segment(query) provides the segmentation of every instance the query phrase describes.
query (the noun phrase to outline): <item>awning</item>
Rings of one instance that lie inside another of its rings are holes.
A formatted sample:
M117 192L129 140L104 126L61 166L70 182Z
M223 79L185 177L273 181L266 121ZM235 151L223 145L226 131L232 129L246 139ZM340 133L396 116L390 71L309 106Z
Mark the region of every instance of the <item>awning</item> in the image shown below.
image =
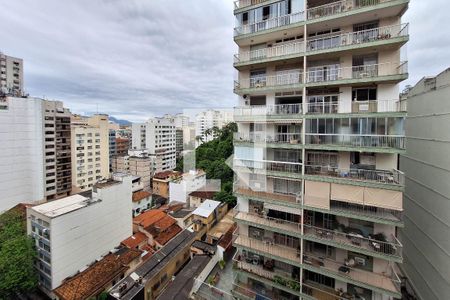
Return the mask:
M332 184L331 187L331 199L333 200L345 202L358 204L363 205L364 203L364 187L355 186L349 185L336 184Z
M330 183L322 182L309 181L305 181L305 186L304 205L324 209L330 209Z

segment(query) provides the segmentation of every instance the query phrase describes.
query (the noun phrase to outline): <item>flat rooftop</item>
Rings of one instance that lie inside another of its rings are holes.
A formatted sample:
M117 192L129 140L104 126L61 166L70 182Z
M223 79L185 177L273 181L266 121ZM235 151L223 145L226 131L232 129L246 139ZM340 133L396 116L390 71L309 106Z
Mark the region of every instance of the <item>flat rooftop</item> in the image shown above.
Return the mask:
M221 203L222 202L207 199L196 209L193 211L193 215L197 215L205 218L209 217L214 211Z
M50 218L54 218L83 208L93 204L98 201L93 201L89 198L79 194L74 195L57 200L52 201L39 205L33 207L30 209L37 212Z

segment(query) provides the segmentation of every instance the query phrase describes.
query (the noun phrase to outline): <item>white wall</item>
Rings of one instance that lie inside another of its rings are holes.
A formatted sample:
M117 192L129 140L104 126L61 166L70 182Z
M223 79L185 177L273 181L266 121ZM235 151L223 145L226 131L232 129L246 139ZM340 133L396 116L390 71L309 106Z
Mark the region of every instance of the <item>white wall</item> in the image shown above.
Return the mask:
M41 201L44 197L44 169L43 165L44 161L43 148L43 123L42 100L35 98L18 98L8 97L8 110L0 110L0 191L1 195L0 204L0 212L10 208L21 202Z

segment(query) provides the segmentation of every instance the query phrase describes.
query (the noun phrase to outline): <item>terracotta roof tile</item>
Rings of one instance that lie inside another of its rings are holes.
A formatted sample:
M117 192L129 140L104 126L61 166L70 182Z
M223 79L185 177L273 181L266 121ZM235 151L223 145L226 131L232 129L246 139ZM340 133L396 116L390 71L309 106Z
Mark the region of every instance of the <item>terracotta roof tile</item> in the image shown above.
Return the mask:
M148 197L152 195L150 192L146 191L136 191L138 192L134 192L132 196L132 201L135 202L139 201Z
M148 239L146 235L140 232L137 232L120 243L127 247L133 249L131 248L136 248L140 244Z
M78 300L87 299L97 295L99 293L116 277L127 270L130 263L141 255L142 251L134 249L121 248L118 252L109 254L99 261L93 264L88 268L82 272L63 282L59 287L54 290L55 294L62 300Z
M156 173L153 178L160 179L167 179L171 176L180 176L180 173L176 171L164 171L162 172Z
M182 231L182 228L176 224L174 224L171 226L165 231L159 234L157 238L155 240L158 244L163 245L164 245L174 237L180 232Z
M161 210L157 209L152 209L150 210L145 212L141 214L133 219L133 224L139 225L145 228L146 227L150 226L166 216L166 213Z
M205 199L214 199L214 197L217 192L213 191L195 191L188 194L191 196L200 198Z

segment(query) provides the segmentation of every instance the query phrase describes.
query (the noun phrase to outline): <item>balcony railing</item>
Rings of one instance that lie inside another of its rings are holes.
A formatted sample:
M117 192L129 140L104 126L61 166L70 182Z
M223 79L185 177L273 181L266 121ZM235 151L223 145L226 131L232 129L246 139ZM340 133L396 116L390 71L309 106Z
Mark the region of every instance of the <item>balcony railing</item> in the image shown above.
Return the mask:
M233 187L234 188L234 192L245 196L252 197L258 199L268 200L278 202L284 203L295 204L300 203L301 199L301 192L298 192L297 195L290 194L286 194L272 193L261 191L254 191L249 187L243 184L239 183L235 183Z
M304 236L312 236L318 239L356 248L374 253L398 258L402 259L402 244L393 235L391 241L384 241L373 238L367 238L357 233L348 233L327 229L306 224L304 224Z
M350 79L361 79L374 78L384 76L402 75L407 73L407 62L396 63L388 62L385 63L347 67L339 67L336 65L325 66L317 68L316 66L313 70L307 71L306 83L312 83L329 82Z
M291 115L302 114L302 107L300 103L298 104L290 104L268 105L247 106L237 107L234 108L234 116L262 116Z
M346 106L342 101L322 102L312 102L307 104L308 110L307 112L311 114L324 114L347 113L363 113L386 112L406 112L406 101L392 100L370 100L366 101L352 101L351 106L351 110L347 111L342 110L342 106Z
M335 15L359 9L370 6L374 6L385 2L389 2L394 0L345 0L341 1L335 2L315 7L309 8L307 11L307 16L308 20L312 20Z
M285 26L301 22L305 20L305 12L298 12L273 18L254 23L250 24L243 25L235 28L234 31L234 36L236 36L255 33L267 30Z
M286 86L291 85L302 84L303 76L301 72L288 72L290 73L285 73L277 75L265 76L256 76L251 78L241 79L239 81L235 81L235 87L234 85L235 90L249 88L260 88L269 87Z
M313 165L310 164L305 166L305 174L310 175L315 175L340 178L344 179L366 181L371 181L377 183L387 184L391 184L403 186L404 184L404 173L398 170L380 170L358 169L354 168L348 169L343 169L331 166Z
M301 175L302 169L302 163L284 162L278 161L258 160L236 159L235 158L234 163L234 167L242 167L251 169L256 170L263 170L275 172L296 173L300 173Z
M281 230L293 232L300 234L301 232L301 223L288 221L286 220L274 218L262 215L259 215L236 211L234 218L238 220L244 221L269 227L273 228L277 228Z
M279 45L271 47L255 50L244 52L239 53L234 56L234 63L241 63L266 59L276 58L291 55L305 53L304 42L294 42L292 43L286 43Z
M238 1L234 1L234 7L235 9L239 9L250 6L255 5L265 2L269 0L236 0Z
M389 135L369 135L347 134L314 134L306 133L305 138L306 144L319 145L332 145L352 147L382 148L405 149L405 136Z
M266 143L287 144L301 144L301 133L282 133L271 136L264 133L243 133L236 132L234 135L234 140L237 141L255 143Z
M303 263L311 266L320 270L324 270L335 275L347 277L352 280L360 282L374 287L381 288L394 293L399 293L401 281L392 267L389 273L383 274L367 271L354 267L355 263L354 261L348 260L341 262L315 255L311 253L305 252L303 256Z
M307 43L306 51L314 51L331 49L345 46L356 45L378 41L391 39L408 35L409 29L408 24L400 24L398 25L386 26L365 30L353 32L344 33L337 35L314 39L308 40Z
M369 218L382 219L394 222L400 222L402 219L402 215L403 215L402 211L381 208L377 207L369 206L362 205L339 201L331 200L330 203L330 213L332 214L337 212L341 212L347 214L352 214L356 215L365 216Z

